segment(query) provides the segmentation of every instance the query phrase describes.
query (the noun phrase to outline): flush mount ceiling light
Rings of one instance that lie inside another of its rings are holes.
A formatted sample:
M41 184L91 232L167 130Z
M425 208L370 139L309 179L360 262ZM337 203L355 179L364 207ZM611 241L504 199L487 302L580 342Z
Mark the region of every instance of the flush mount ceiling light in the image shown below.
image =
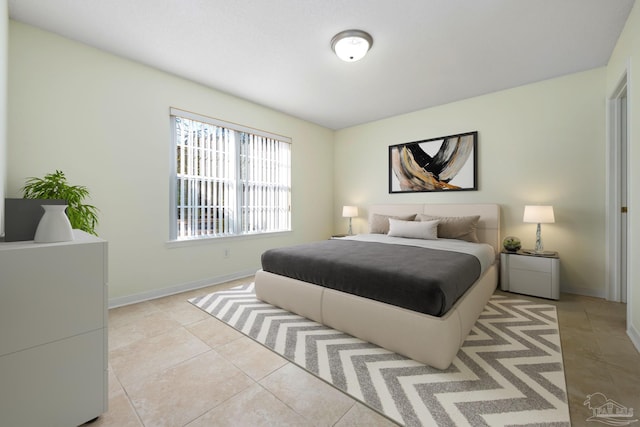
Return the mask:
M337 34L332 38L331 43L332 49L339 58L347 62L354 62L363 58L371 47L374 42L370 34L360 30L346 30Z

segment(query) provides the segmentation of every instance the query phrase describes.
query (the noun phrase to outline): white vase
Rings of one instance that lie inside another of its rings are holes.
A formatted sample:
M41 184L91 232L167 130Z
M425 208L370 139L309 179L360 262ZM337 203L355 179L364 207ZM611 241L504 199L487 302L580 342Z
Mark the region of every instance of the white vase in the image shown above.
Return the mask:
M71 224L65 212L67 205L41 205L45 212L39 223L35 233L34 242L39 243L48 243L69 241L73 240L73 233Z

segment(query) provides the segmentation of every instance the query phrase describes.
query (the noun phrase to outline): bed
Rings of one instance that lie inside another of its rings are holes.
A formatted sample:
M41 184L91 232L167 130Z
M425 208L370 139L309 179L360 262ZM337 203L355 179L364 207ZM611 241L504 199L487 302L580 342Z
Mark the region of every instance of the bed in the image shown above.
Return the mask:
M357 286L351 286L350 280L357 281L361 277L347 274L326 257L318 270L324 274L333 273L342 277L342 287L324 283L326 277L310 278L285 272L281 274L267 270L280 271L270 266L259 270L255 277L256 297L263 301L282 308L436 368L445 369L450 365L469 332L496 288L498 280L498 270L500 207L494 204L405 204L401 205L375 205L368 207L369 227L361 236L349 237L344 240L353 240L357 249L354 253L363 254L365 242L374 241L394 252L415 250L398 245L403 240L417 242L422 239L398 237L397 231L414 224L405 222L415 215L426 222L421 228L427 227L426 223L435 219L438 228L451 218L479 216L474 234L480 244L464 244L481 247L485 254L490 251L489 260L477 261L481 266L477 279L463 289L446 296L425 308L397 303L393 298L392 292L382 298L375 294L375 299L357 294ZM380 221L393 222L395 236L388 237L380 229ZM339 245L348 243L316 242L327 254ZM431 242L437 246L456 239L439 239ZM279 252L279 248L263 253L263 263L274 252ZM305 245L292 252L305 252L309 247ZM409 296L409 301L421 301L426 299ZM379 271L368 277L382 276ZM377 241L391 238L392 242ZM342 258L347 256L339 254L333 256ZM429 293L435 296L441 291ZM406 292L399 288L398 293ZM385 282L384 276L379 282Z

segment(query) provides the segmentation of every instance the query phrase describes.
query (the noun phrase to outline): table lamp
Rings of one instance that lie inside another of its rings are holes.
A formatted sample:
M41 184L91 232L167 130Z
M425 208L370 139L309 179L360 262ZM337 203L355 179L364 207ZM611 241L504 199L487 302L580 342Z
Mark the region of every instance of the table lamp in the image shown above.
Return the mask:
M528 223L537 223L535 254L544 254L541 232L541 223L555 223L553 208L552 206L530 205L526 205L524 211L523 222Z
M349 222L348 235L352 235L353 234L352 229L352 218L358 216L358 208L355 206L343 206L342 216L345 217L349 218Z

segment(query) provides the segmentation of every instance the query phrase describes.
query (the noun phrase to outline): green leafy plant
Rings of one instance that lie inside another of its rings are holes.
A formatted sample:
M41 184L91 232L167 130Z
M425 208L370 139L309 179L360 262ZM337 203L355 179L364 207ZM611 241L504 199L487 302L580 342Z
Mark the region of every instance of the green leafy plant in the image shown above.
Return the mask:
M98 223L98 210L95 206L83 203L83 200L89 196L89 192L87 188L83 186L73 186L68 184L65 176L62 171L56 170L55 173L46 174L43 178L30 177L26 180L26 184L23 188L23 197L29 199L64 199L68 205L66 212L72 227L96 235L95 228Z

